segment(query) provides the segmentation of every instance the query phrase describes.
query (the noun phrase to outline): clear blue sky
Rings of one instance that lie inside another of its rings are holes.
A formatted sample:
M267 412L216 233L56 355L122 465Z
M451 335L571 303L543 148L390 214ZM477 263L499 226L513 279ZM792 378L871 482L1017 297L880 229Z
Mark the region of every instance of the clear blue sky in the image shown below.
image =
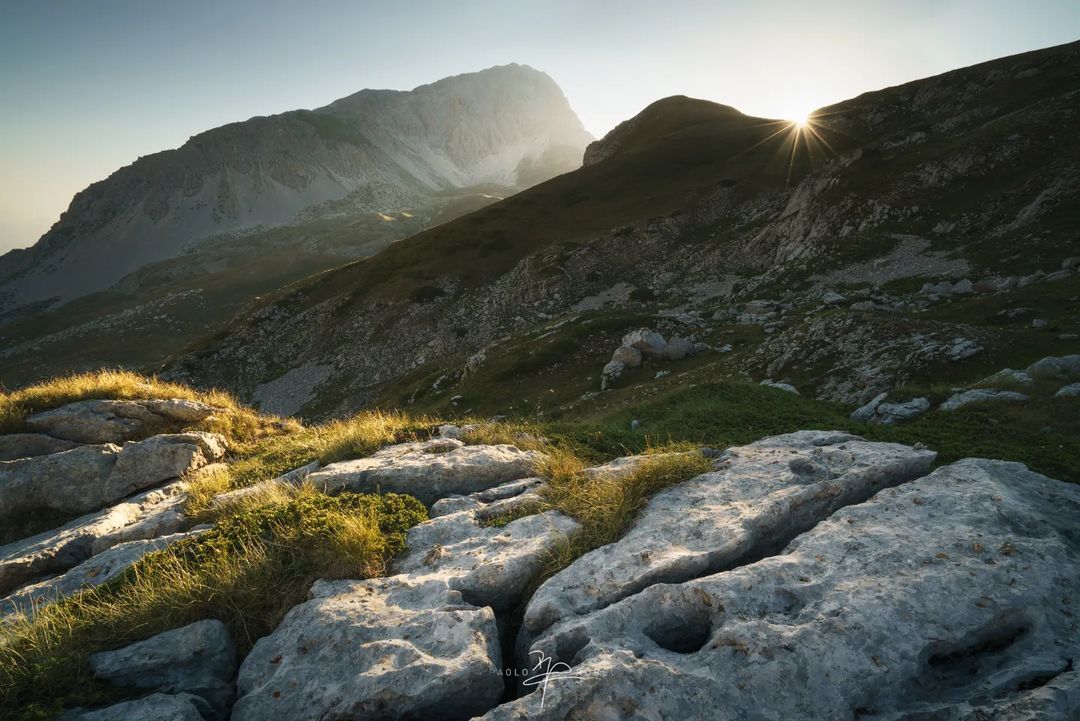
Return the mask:
M510 62L526 63L549 73L559 83L588 129L597 137L657 98L680 93L723 102L755 115L789 117L862 92L1005 55L1080 39L1080 0L851 0L757 1L687 0L396 0L389 2L242 0L0 0L0 250L32 244L57 218L77 191L142 155L181 145L190 135L227 122L304 107L316 107L365 87L407 89L445 76Z

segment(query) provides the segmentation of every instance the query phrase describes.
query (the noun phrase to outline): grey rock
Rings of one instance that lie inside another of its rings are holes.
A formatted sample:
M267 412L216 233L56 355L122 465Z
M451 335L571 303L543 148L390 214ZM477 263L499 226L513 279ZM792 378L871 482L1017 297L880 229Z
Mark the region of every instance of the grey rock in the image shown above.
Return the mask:
M821 297L822 302L827 305L838 305L846 302L846 297L834 291L826 291Z
M183 523L182 509L184 482L177 481L138 495L101 511L78 518L58 528L0 547L0 594L5 594L23 584L46 575L56 575L121 542L150 538L175 533Z
M433 518L468 509L478 508L495 502L519 497L526 494L533 496L542 488L545 482L541 477L532 477L509 482L498 486L468 495L449 496L434 503L429 510L429 517Z
M116 578L135 562L147 554L165 548L198 532L193 531L119 543L88 559L59 575L23 587L0 600L0 617L16 614L31 615L40 607L75 594L82 590L99 586Z
M73 442L55 438L47 435L34 433L18 433L16 434L0 435L0 461L5 461L51 454L71 449L78 445Z
M1055 392L1055 397L1075 397L1080 396L1080 383L1073 383L1068 385L1063 386Z
M625 367L638 367L642 362L642 353L639 349L623 345L618 348L612 353L611 363L620 363Z
M601 372L601 389L605 390L613 386L615 382L620 377L627 367L619 361L609 361L604 367Z
M869 300L859 301L851 304L850 309L857 311L871 311L877 309L877 304Z
M212 509L220 509L240 502L246 498L251 498L267 490L270 486L279 485L286 485L294 487L301 485L311 474L321 469L320 461L314 461L308 464L291 470L275 478L252 485L224 492L213 497L208 505Z
M204 403L181 399L155 400L107 400L100 399L74 402L54 409L29 416L25 423L32 429L60 438L75 442L93 444L120 443L162 430L169 424L198 422L210 416L216 409Z
M761 385L781 390L798 395L799 395L799 392L793 385L786 383L775 381L771 379L765 379L758 384Z
M331 464L307 477L307 481L328 492L350 491L357 492L394 492L414 495L429 506L441 498L452 495L464 495L497 486L510 481L533 476L536 465L544 456L536 451L524 451L509 445L465 445L453 439L437 439L419 443L400 444L380 450L370 457Z
M951 292L955 295L967 295L972 293L974 289L972 281L966 278L959 281L952 285Z
M1029 375L1039 380L1049 380L1068 381L1080 379L1080 354L1055 357L1045 357L1029 365L1026 370Z
M720 458L720 470L688 480L653 496L622 540L587 553L541 585L529 602L524 617L525 630L533 636L560 620L607 606L657 583L676 583L738 565L740 560L774 550L845 505L862 502L878 491L925 474L937 454L896 444L872 443L843 432L802 431L731 449Z
M1021 402L1029 399L1029 395L1013 391L1007 391L992 389L971 389L954 394L941 404L940 409L948 411L959 409L972 403L991 402Z
M63 713L58 717L58 721L207 721L204 712L211 713L205 701L199 697L188 694L179 694L175 695L156 693L143 698L120 703L100 709L87 711L80 709Z
M236 653L232 638L226 626L218 620L208 619L162 633L116 650L97 653L90 656L89 665L95 677L116 686L172 693L188 693L204 699L220 718L224 716L234 697L233 679L236 669Z
M968 459L878 494L867 502L842 509L790 543L781 554L683 583L657 583L603 610L565 620L534 643L532 650L572 666L571 673L549 679L542 709L538 692L501 706L484 716L484 720L594 718L643 718L724 721L749 718L825 720L859 717L893 721L920 719L1066 719L1080 716L1080 691L1072 664L1080 651L1075 614L1066 600L1080 595L1075 523L1080 514L1080 488L1033 474L1020 464Z
M667 343L662 335L649 329L638 329L625 335L622 340L622 345L639 350L645 357L657 359L663 358Z
M1004 386L1028 386L1033 385L1034 380L1030 374L1025 371L1008 368L1005 368L981 380L978 384L997 387Z
M1063 269L1047 274L1043 280L1047 282L1052 282L1067 279L1073 275L1073 271Z
M1019 278L1016 287L1021 289L1029 286L1041 280L1045 277L1045 273L1041 271L1035 271L1034 273Z
M670 339L664 351L663 357L668 360L673 361L680 360L694 353L694 343L684 337L675 336Z
M931 406L930 400L925 397L918 397L907 401L894 403L881 403L875 411L880 423L891 424L910 420L930 410Z
M437 578L460 593L465 601L477 606L490 606L497 612L507 611L518 604L526 587L542 570L545 562L562 542L579 527L575 521L555 510L518 518L502 527L482 527L483 521L517 509L530 502L537 503L541 500L534 492L436 517L414 527L408 531L407 550L393 565L392 573L409 575L411 582Z
M850 419L863 422L871 422L877 419L877 408L888 397L888 392L881 392L868 402L851 413Z
M1073 271L1080 270L1080 256L1074 256L1065 259L1061 265L1061 270L1071 270Z
M1032 319L1031 324L1030 322L1031 327L1036 328L1044 328L1048 325L1046 321L1042 319Z
M497 623L491 609L466 605L459 594L438 580L415 582L398 577L355 581L319 581L311 588L311 600L292 609L275 632L259 640L241 665L237 682L240 697L233 709L232 721L305 721L364 718L419 718L452 721L468 719L496 706L504 690Z
M181 476L223 456L225 452L225 441L220 435L200 432L152 436L142 441L126 443L122 448L112 444L83 446L45 456L0 462L0 515L8 515L26 510L47 509L72 513L83 513L97 509L135 492Z
M974 290L978 292L989 293L1001 293L1009 291L1016 286L1018 279L1014 276L1006 277L994 276L990 276L979 280L974 284Z
M983 350L982 346L973 340L964 338L954 338L943 350L945 356L948 360L955 361L962 360L977 354Z

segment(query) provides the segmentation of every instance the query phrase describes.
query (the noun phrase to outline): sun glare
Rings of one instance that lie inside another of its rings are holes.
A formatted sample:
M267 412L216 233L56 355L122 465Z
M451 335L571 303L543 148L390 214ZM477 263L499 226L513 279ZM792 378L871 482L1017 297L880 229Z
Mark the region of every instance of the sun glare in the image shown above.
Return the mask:
M790 119L793 125L794 125L799 129L803 129L809 125L810 119L811 111L807 111L803 112L801 111L796 114Z

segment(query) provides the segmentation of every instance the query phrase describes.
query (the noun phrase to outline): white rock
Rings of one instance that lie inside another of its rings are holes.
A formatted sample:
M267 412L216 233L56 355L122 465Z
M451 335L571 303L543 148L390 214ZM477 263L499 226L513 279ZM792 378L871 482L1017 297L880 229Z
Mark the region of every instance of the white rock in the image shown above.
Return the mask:
M766 386L798 395L799 395L799 392L793 385L786 383L774 381L773 379L765 379L760 382L759 385Z
M636 348L623 345L616 349L612 354L611 363L620 363L625 367L636 367L642 364L642 352Z
M639 350L646 358L663 358L667 343L662 335L654 331L646 329L638 329L625 335L622 340L622 345Z
M188 694L173 695L156 693L140 699L120 703L104 708L90 711L80 710L65 712L58 717L58 721L207 721L203 713L211 711L205 701L199 697Z
M1080 396L1080 383L1075 383L1063 386L1055 393L1055 397L1075 397Z
M1039 380L1057 380L1070 381L1080 378L1080 354L1055 357L1045 357L1027 367L1026 372L1031 376Z
M1073 599L1080 597L1076 520L1080 515L1080 487L1046 479L1015 463L966 459L876 496L866 503L844 508L793 541L779 554L722 572L674 584L657 583L603 610L565 620L538 641L532 649L572 666L571 674L549 679L541 709L539 691L491 711L484 720L595 718L633 718L724 721L749 718L821 721L861 717L893 721L920 719L1063 719L1080 717L1080 690L1073 663L1080 653Z
M226 626L218 620L208 619L162 633L116 650L97 653L90 656L89 665L95 677L116 686L172 693L189 693L204 699L220 717L224 716L234 697L233 679L236 669L236 654L232 638Z
M307 477L307 481L328 492L350 491L357 492L394 492L414 495L428 506L445 496L467 494L494 487L509 481L533 476L536 465L544 455L535 451L524 451L509 445L465 445L453 439L437 439L432 441L391 446L376 453L371 457L331 464Z
M694 353L694 344L686 338L675 336L670 339L663 353L663 357L667 360L675 361L680 360Z
M241 666L237 682L239 697L231 717L233 721L321 721L331 719L389 718L468 719L493 707L504 692L497 624L492 610L464 604L460 594L436 579L418 583L400 577L353 581L317 581L311 592L312 599L292 609L275 632L259 640Z
M1007 386L1012 385L1029 386L1034 384L1034 380L1030 374L1025 371L1008 368L1005 368L983 379L979 382L981 385L1000 386L1004 385Z
M607 606L657 583L676 583L737 565L742 560L776 549L844 505L861 502L883 488L901 483L926 473L936 454L895 444L872 443L842 432L804 431L768 439L727 451L720 459L721 469L683 482L653 496L622 540L589 552L542 584L527 605L524 621L526 632L534 636L559 620Z
M955 410L972 403L983 402L1019 402L1029 400L1029 395L1013 391L1005 391L993 389L972 389L954 394L939 406L941 410Z
M55 437L75 442L92 444L119 443L162 430L169 424L198 422L210 416L216 409L201 402L180 399L158 400L107 400L100 399L74 402L54 409L29 416L25 421L28 427Z

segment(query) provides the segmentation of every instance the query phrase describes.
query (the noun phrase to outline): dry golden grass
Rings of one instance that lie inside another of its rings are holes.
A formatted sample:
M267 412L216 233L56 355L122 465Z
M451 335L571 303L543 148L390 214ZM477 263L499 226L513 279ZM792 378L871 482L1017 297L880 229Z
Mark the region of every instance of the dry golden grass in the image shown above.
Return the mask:
M242 405L230 394L218 390L198 391L182 384L163 381L130 371L104 369L58 377L11 392L0 391L0 433L18 432L24 428L25 418L32 414L81 400L100 399L132 400L150 398L175 398L200 401L224 410L201 423L193 424L190 428L221 433L234 444L250 443L265 436L294 431L300 427L298 422L258 413Z

